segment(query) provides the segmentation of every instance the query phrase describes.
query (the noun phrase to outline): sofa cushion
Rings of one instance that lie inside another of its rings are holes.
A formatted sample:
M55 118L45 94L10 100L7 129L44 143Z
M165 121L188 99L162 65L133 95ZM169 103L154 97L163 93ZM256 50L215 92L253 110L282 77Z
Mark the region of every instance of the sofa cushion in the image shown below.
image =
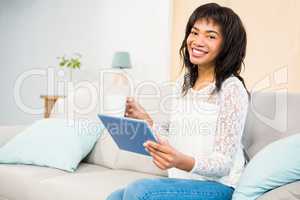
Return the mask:
M249 157L251 158L264 147L268 144L277 140L300 132L299 114L300 112L300 94L283 92L254 92L251 96L251 100L249 106L248 114L245 126L243 137L243 142L246 151Z
M300 157L298 156L300 153L300 133L284 138L272 143L268 145L264 148L258 153L254 156L247 166L241 177L237 187L234 192L232 200L253 200L257 198L268 191L281 186L295 181L300 180Z
M300 200L300 181L295 181L297 182L290 183L277 188L266 193L258 198L256 199L259 200Z
M43 180L57 176L63 176L67 174L67 172L50 168L34 166L26 165L16 165L0 164L0 197L11 200L11 199L16 200L20 199L27 200L31 200L31 194L34 190L31 189L34 188Z
M0 197L11 200L70 200L81 200L83 199L88 200L103 199L113 191L126 185L131 182L141 178L151 178L157 176L124 170L114 170L90 164L82 163L74 173L70 173L54 169L42 167L21 165L0 165Z
M117 169L126 169L134 171L142 172L157 175L162 176L166 176L168 175L166 170L161 170L156 166L154 164L151 157L120 150L118 154L118 159L116 160L115 167Z
M119 151L120 151L118 147L106 129L105 129L103 133L99 138L93 149L90 154L86 157L84 161L88 163L95 164L102 166L103 166L114 169L116 168L116 161L118 158Z
M45 119L37 121L32 125L27 128L0 148L0 163L15 164L27 164L52 167L73 172L84 157L90 152L101 133L104 128L99 122L95 124L86 120L77 120L51 119Z
M105 171L98 172L97 170L87 173L75 174L72 176L61 177L57 177L43 181L39 186L34 198L31 200L71 200L92 200L99 199L103 200L111 193L117 189L125 187L128 184L136 180L144 178L152 178L157 177L152 175L142 173L123 170L114 170L110 169Z

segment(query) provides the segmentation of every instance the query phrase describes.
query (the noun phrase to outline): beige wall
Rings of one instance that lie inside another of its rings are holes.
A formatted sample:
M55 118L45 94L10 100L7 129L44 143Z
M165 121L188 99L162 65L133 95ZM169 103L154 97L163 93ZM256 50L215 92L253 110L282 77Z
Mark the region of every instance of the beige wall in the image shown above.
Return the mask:
M248 42L247 53L245 61L246 67L242 75L245 79L247 85L250 90L273 90L286 89L291 92L300 92L300 11L300 0L254 0L250 1L232 0L220 0L215 2L230 7L240 16L246 28L248 36ZM210 1L198 0L174 0L173 7L172 50L172 64L171 77L174 81L180 68L179 56L178 52L184 35L185 26L189 16L197 6Z

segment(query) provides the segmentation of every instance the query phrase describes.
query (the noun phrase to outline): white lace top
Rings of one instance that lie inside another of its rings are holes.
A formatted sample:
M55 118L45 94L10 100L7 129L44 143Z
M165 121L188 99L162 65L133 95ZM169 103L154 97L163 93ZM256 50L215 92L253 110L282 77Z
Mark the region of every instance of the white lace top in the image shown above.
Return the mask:
M205 87L198 91L190 89L185 97L180 96L181 88L182 84L180 83L176 93L178 94L172 104L172 111L170 121L157 125L155 129L161 134L167 136L172 146L181 152L194 157L196 162L193 169L189 172L184 171L174 168L168 170L169 178L179 178L205 180L214 180L230 186L235 187L244 168L245 159L244 159L241 140L248 108L248 95L241 81L236 76L231 76L223 82L220 92L210 95L215 87L215 83L211 83Z

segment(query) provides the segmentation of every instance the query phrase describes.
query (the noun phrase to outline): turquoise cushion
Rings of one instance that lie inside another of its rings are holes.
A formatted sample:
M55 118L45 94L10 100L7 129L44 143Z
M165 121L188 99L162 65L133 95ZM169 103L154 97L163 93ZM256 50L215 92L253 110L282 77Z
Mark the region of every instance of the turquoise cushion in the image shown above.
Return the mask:
M75 171L79 163L92 149L104 128L102 124L85 120L48 119L44 119L38 121L16 136L3 146L0 149L0 163L11 164L27 164L51 167L64 170L71 172Z
M267 191L274 189L278 187L297 180L300 180L300 134L295 134L297 135L290 136L272 143L267 146L262 150L250 161L242 175L238 185L233 195L233 200L253 200L257 198Z

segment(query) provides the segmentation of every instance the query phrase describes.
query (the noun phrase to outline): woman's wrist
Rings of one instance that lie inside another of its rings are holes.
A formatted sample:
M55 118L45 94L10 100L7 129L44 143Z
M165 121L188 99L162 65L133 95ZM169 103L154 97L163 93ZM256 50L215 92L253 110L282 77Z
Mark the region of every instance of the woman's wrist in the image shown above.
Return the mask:
M189 172L194 168L195 163L195 159L191 156L185 155L186 154L181 154L180 157L179 161L175 167L182 170Z

